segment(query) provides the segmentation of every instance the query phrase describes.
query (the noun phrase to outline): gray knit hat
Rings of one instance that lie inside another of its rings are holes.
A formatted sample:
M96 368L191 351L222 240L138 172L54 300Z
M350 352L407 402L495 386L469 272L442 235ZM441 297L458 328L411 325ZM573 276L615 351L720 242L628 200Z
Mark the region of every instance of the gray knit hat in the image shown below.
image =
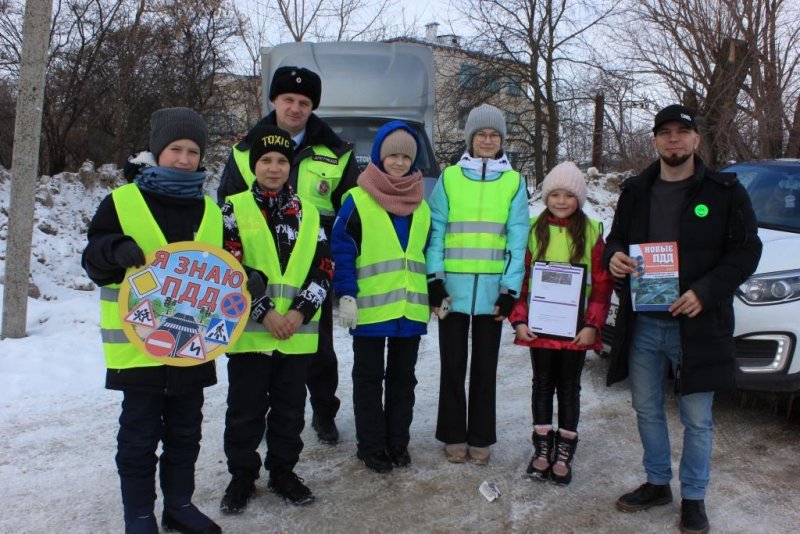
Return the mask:
M481 129L488 128L495 130L501 135L501 146L505 143L506 135L506 126L503 114L498 108L488 104L482 104L482 105L472 109L469 114L464 128L466 145L468 150L472 151L472 142L474 134Z
M201 159L205 152L208 140L208 130L206 124L201 115L191 109L183 107L161 108L151 115L150 150L157 161L160 154L169 143L179 139L189 139L195 142L200 147Z
M584 176L578 167L573 162L567 161L559 164L550 171L546 176L542 184L542 199L546 202L548 196L556 190L561 189L571 192L577 198L579 208L582 208L585 203L587 196L587 186Z

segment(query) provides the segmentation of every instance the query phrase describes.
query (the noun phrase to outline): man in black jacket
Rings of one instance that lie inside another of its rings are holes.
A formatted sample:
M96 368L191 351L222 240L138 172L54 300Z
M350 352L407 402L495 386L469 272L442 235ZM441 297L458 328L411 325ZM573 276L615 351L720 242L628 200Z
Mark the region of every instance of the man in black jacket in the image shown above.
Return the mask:
M302 67L286 66L277 69L271 82L269 96L274 109L250 130L244 140L234 146L221 178L217 194L219 204L223 204L227 196L249 189L255 180L249 164L249 152L256 133L261 125L276 125L290 133L295 145L294 159L289 178L289 185L303 200L314 204L320 214L322 227L330 238L333 223L344 193L357 184L358 168L352 153L352 144L343 140L323 121L312 112L319 106L321 95L321 80L316 73ZM335 444L340 435L334 421L341 401L335 395L338 384L338 364L333 346L332 291L323 303L319 331L319 348L312 360L307 379L313 413L312 426L321 442Z
M716 172L707 168L696 154L700 143L693 112L684 106L672 105L660 110L655 119L653 145L660 158L639 175L624 182L603 259L614 277L625 279L608 376L608 385L628 377L644 454L643 461L648 481L637 489L618 498L617 509L629 513L672 502L670 483L672 476L670 446L664 406L667 365L672 367L684 431L684 441L679 473L682 499L680 528L684 532L707 532L709 528L704 503L712 450L712 405L714 392L734 387L733 297L736 288L755 271L762 251L754 213L747 193L733 174ZM628 254L630 244L677 241L678 247L680 295L667 312L633 313L629 283L637 264Z

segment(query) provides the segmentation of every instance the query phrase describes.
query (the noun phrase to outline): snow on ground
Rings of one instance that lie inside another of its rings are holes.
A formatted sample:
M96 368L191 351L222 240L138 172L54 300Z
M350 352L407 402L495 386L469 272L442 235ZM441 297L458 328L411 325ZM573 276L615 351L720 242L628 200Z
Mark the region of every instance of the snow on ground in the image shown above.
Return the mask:
M219 384L206 390L204 436L197 468L195 502L229 532L508 532L675 532L680 503L638 514L621 514L613 508L615 498L644 481L640 465L641 449L626 387L604 387L605 361L591 353L584 374L581 439L575 462L575 480L568 488L530 481L523 472L530 453L530 362L527 350L513 345L510 327L504 333L498 372L497 440L489 467L447 464L433 435L436 420L439 370L437 325L431 321L429 335L423 338L417 370L416 404L410 448L412 467L383 476L369 472L355 457L355 432L352 411L350 336L337 325L334 340L339 358L341 410L337 420L343 439L336 447L319 444L309 426L302 433L306 446L296 469L318 498L308 507L292 507L267 491L265 474L257 483L258 495L242 516L222 516L217 507L228 480L222 445L227 379L224 356L218 361ZM100 185L87 188L74 174L42 179L38 187L32 266L33 279L43 297L28 300L28 338L0 340L0 533L81 532L121 532L122 516L114 458L120 393L103 389L105 371L99 337L98 289L91 288L78 263L88 221L108 188ZM718 411L713 478L707 502L713 529L719 532L793 532L800 523L800 454L796 446L797 425L740 409L724 399ZM587 212L609 224L615 195L605 189L603 176L591 182ZM10 179L0 171L0 264L4 265ZM490 504L477 491L482 480L494 481L504 495ZM679 425L672 424L672 443L680 443ZM541 210L541 203L532 203L532 214ZM679 484L672 482L677 499Z

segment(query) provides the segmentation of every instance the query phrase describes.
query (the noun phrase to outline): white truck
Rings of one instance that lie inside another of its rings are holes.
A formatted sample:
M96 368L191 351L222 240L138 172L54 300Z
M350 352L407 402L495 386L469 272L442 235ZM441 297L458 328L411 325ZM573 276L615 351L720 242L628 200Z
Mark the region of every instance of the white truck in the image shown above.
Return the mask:
M386 122L397 119L404 120L417 131L422 144L417 163L426 179L426 194L430 193L440 170L435 158L432 146L435 97L434 92L435 75L432 50L425 45L410 43L343 42L312 43L298 42L262 48L261 55L264 114L272 109L268 97L268 88L275 70L283 66L296 66L308 68L320 76L322 83L321 105L314 111L341 137L355 143L354 153L360 168L365 167L369 160L375 132Z

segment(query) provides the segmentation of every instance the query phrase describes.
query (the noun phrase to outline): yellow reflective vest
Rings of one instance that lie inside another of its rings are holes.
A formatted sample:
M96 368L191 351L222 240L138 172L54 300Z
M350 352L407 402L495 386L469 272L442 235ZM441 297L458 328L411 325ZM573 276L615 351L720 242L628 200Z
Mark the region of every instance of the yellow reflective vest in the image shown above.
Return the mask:
M424 249L430 227L430 208L424 199L413 213L407 246L404 252L388 213L363 188L357 187L348 191L352 196L362 224L362 235L360 253L355 262L358 289L357 300L359 325L373 324L403 317L416 321L427 323L429 315Z
M573 241L566 228L561 226L549 224L550 237L548 247L544 255L544 261L570 263L570 259ZM584 298L587 303L591 292L592 250L603 230L602 223L593 219L588 219L585 234L585 247L579 263L586 267L586 285ZM532 230L529 235L528 246L532 259L537 252L538 243ZM532 219L531 227L532 229L541 215Z
M449 210L444 242L444 266L446 272L455 273L484 274L502 274L505 266L506 226L512 201L520 186L520 174L515 171L504 171L498 179L487 181L472 180L466 177L459 166L452 166L445 169L443 175L444 187L448 200Z
M101 334L107 369L125 369L163 365L145 354L129 341L122 328L118 303L120 284L111 284L101 288ZM134 184L129 184L112 191L112 198L123 233L133 239L146 255L151 252L168 244L157 222L151 213L138 187ZM204 196L205 210L195 240L219 247L222 247L222 218L220 210L210 197Z
M313 205L303 204L301 221L298 236L284 274L281 270L277 250L272 234L250 190L226 198L233 206L242 244L243 255L242 263L261 271L268 277L267 294L275 304L275 310L283 315L287 313L294 299L299 293L309 273L315 255L320 228L319 214ZM297 332L286 340L276 339L262 324L249 319L241 336L227 352L231 353L279 351L284 354L311 354L317 351L320 308L308 324L301 324Z
M332 193L339 186L352 151L338 156L325 145L315 145L311 147L313 154L300 160L297 170L297 181L296 194L303 200L314 205L322 216L335 217L335 211L332 201ZM256 178L250 167L249 157L250 153L249 149L245 151L239 150L235 144L233 150L234 159L241 175L249 190Z

